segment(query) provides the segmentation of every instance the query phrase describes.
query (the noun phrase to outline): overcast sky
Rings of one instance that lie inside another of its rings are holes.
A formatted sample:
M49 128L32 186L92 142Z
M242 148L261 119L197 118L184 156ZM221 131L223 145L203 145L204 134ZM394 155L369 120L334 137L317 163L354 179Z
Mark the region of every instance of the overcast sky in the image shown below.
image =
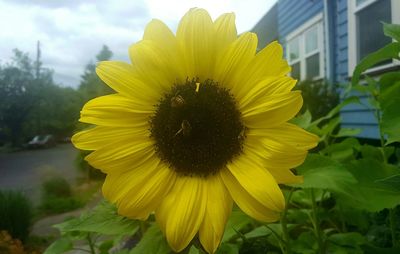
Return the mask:
M238 32L243 32L251 29L271 7L276 0L172 0L132 0L126 1L118 0L88 0L84 1L74 0L0 0L0 60L2 64L9 61L12 55L12 49L17 48L28 53L33 60L36 54L36 44L39 39L41 43L42 59L44 67L53 69L55 81L61 85L77 87L86 64L95 57L105 43L114 53L113 59L118 60L128 61L128 46L141 39L146 24L153 18L162 19L174 32L180 19L190 7L201 7L208 10L213 19L226 12L235 12Z

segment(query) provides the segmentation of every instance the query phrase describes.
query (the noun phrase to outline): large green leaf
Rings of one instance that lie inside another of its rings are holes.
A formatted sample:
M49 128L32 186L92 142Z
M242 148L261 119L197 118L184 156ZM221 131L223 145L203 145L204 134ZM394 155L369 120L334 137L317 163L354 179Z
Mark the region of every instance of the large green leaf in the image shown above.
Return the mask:
M389 59L399 59L400 46L400 42L393 42L376 51L370 54L361 60L359 64L356 67L353 73L352 81L351 82L353 86L359 83L361 73L380 62Z
M117 213L115 206L105 201L103 201L96 207L91 211L87 213L82 214L79 218L74 218L60 224L54 225L63 233L74 231L87 232L91 232L103 234L108 235L133 235L137 231L138 227L138 222L119 215Z
M293 184L293 186L304 188L314 188L327 189L336 192L343 193L347 193L352 186L357 182L352 175L343 165L336 161L331 159L328 157L316 154L309 154L304 162L301 166L297 168L297 173L304 176L304 183L300 184Z
M384 34L400 42L400 25L396 24L388 24L383 22Z
M381 122L381 130L386 136L386 141L385 145L391 144L391 143L400 141L400 113L399 108L400 102L400 98L396 99L398 100L391 101L393 102L387 106L383 109L382 119Z
M63 237L61 238L60 238L54 242L45 250L44 254L60 254L65 253L72 249L73 248L73 244L71 240L69 238Z
M393 175L382 179L376 180L376 182L386 186L389 188L397 191L400 192L400 174L396 174L398 175Z
M382 84L381 94L380 92L379 101L380 105L383 110L394 101L400 98L400 82L398 81L396 82L389 84L391 85L383 86Z
M359 233L354 232L351 232L347 233L341 233L333 234L328 237L328 253L343 253L343 254L347 253L352 254L363 253L363 252L360 246L367 242L366 241L366 240L364 236L363 236Z
M148 229L145 233L140 241L137 245L133 250L128 253L130 254L164 254L173 253L170 248L158 226L156 223L153 223Z
M236 209L235 208L232 212L230 217L227 223L222 241L224 242L229 240L233 237L237 235L239 231L254 221L247 215L240 210Z
M358 140L354 138L347 138L341 142L332 144L321 151L324 155L326 155L335 160L342 162L346 161L353 160L356 153L359 149L360 145Z
M400 170L396 167L392 165L385 164L376 160L368 158L364 158L350 163L347 166L348 169L358 181L351 188L351 192L347 196L339 195L337 202L346 207L353 209L361 209L373 212L379 211L385 208L392 208L399 204L400 204L400 192L398 189L378 181L386 178L400 174Z

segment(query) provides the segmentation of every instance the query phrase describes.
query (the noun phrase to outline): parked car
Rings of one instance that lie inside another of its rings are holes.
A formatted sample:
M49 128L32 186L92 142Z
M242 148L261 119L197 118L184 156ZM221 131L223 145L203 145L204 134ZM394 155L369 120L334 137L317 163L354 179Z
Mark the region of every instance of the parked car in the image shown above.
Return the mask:
M28 142L28 148L45 148L54 147L56 144L54 137L51 135L36 135L32 140Z

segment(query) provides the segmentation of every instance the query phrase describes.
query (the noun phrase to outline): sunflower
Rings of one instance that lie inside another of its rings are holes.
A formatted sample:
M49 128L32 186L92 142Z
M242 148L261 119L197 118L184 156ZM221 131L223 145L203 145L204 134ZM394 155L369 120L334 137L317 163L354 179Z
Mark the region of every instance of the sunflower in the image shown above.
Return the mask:
M223 14L213 22L208 13L202 9L195 8L188 11L181 20L176 35L160 20L152 20L147 26L142 40L130 47L129 52L131 64L114 61L100 62L96 70L99 77L117 93L99 97L88 102L82 109L80 121L97 127L77 133L72 140L77 148L85 150L95 150L85 158L93 166L100 169L107 174L102 190L105 198L117 205L119 214L131 218L145 220L153 211L157 221L169 244L174 251L182 251L196 235L207 252L214 253L220 242L234 202L243 211L256 220L267 222L277 221L285 205L284 198L278 184L301 182L302 178L293 174L290 169L300 165L304 160L308 150L316 145L319 138L288 122L302 107L302 98L299 91L291 91L297 81L285 75L291 70L286 61L282 59L282 47L275 41L257 53L257 36L249 31L237 36L234 13Z

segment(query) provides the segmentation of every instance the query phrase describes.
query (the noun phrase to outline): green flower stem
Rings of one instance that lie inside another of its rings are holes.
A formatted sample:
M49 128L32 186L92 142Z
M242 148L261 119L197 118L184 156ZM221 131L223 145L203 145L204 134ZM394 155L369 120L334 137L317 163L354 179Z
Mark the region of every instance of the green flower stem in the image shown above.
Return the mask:
M394 208L390 208L389 210L389 214L390 228L391 233L392 247L396 247L397 245L396 235L395 226L396 225L395 218L395 210Z
M282 236L284 244L284 253L289 254L291 253L290 244L290 237L288 232L287 223L287 214L288 208L290 201L292 195L294 191L294 188L291 188L291 189L286 200L286 203L285 208L282 214L281 218Z
M322 238L322 233L320 228L320 224L317 213L317 206L315 197L314 190L315 189L311 188L311 192L312 208L312 222L314 230L315 237L316 237L318 245L318 253L324 254L324 242Z
M90 253L92 254L96 254L94 247L94 242L93 244L92 239L90 233L87 235L87 239L90 249Z

